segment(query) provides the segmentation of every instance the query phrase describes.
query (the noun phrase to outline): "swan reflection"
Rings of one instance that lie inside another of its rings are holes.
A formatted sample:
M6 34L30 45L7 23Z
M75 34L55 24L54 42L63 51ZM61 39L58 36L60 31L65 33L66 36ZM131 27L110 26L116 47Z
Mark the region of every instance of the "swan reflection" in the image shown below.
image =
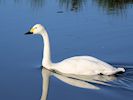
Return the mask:
M46 100L47 98L48 91L49 83L49 79L51 75L51 72L48 70L44 68L42 70L42 76L43 82L42 91L42 95L41 100Z
M99 84L111 86L107 83L114 80L116 80L116 77L114 76L106 76L102 75L88 76L86 76L72 75L57 73L59 72L50 71L44 68L43 67L42 72L43 84L42 95L41 100L45 100L47 99L48 91L50 77L53 76L62 81L70 85L82 88L91 89L97 89L95 90L101 89L97 86L95 85L98 84Z

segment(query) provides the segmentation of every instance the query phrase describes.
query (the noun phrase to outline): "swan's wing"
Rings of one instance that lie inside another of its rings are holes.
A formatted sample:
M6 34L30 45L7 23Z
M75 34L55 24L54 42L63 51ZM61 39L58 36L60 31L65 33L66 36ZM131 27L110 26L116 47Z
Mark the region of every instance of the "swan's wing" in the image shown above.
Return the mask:
M106 71L107 72L112 72L115 68L108 64L96 58L88 56L75 56L77 57L72 57L64 60L59 63L55 64L54 65L53 69L57 70L64 73L72 74L76 73L74 74L85 75L94 75L98 74L103 73Z
M65 61L70 61L75 60L76 61L80 61L84 60L85 62L89 62L98 64L104 66L106 66L106 68L109 67L107 68L112 68L112 66L105 62L94 57L90 56L74 56L76 57L72 57L64 60Z

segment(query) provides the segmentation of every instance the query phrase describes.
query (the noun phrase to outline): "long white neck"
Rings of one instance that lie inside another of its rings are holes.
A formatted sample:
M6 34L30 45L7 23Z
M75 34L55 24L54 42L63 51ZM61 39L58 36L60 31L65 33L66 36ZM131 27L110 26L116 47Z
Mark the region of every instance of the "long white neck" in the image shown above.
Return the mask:
M43 55L42 65L47 68L47 66L48 68L51 63L51 56L50 47L49 38L47 33L44 29L44 31L42 31L42 35L44 44L44 48Z

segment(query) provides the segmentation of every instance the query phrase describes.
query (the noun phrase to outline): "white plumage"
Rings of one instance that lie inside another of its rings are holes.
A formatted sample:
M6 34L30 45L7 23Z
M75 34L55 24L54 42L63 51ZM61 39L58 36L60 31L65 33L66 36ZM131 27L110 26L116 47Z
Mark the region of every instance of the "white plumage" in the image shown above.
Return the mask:
M123 69L125 68L116 68L96 58L89 56L75 56L77 57L72 57L64 60L58 63L52 64L51 68L60 72L66 73L69 74L87 75L96 75L100 74L107 75L112 75L117 73L121 71L122 72L126 71Z
M96 75L100 74L107 75L111 75L115 74L119 72L125 72L125 69L123 68L116 68L96 58L89 56L77 56L66 59L58 63L53 63L51 62L50 47L49 38L47 33L45 29L42 25L38 24L36 24L30 31L30 33L37 34L38 34L42 35L45 45L43 55L42 65L46 68L51 70L55 70L60 72L63 73L69 74L82 75Z

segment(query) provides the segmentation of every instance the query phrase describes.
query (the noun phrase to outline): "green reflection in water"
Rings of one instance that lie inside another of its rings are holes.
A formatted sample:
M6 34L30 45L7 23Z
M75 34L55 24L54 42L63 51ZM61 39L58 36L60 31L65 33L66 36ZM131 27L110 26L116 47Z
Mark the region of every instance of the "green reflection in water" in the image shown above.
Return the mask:
M125 14L126 13L126 9L130 7L132 7L133 1L133 0L93 0L93 3L94 1L97 5L98 3L98 6L103 8L104 11L107 11L108 14L118 14L116 15Z

